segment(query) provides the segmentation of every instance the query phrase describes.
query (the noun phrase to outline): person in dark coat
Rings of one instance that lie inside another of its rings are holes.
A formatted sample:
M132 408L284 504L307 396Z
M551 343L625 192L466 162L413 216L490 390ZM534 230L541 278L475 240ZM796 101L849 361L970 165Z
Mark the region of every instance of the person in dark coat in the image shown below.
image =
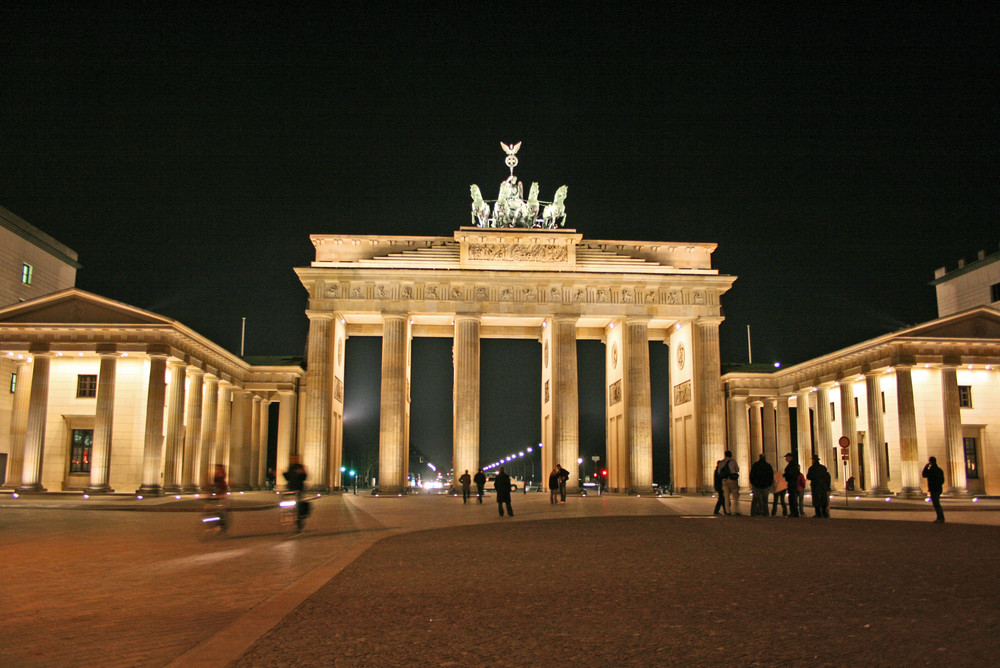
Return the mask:
M827 468L820 463L820 458L815 455L812 457L813 462L808 470L806 478L810 483L811 489L812 501L815 511L815 517L829 517L829 496L831 485L831 477Z
M713 514L718 516L720 508L724 515L729 515L725 508L725 499L722 476L719 470L720 466L722 460L719 460L715 468L713 484L717 494L717 502L715 506Z
M559 503L560 487L560 468L557 464L549 474L548 482L550 494L550 504L555 504Z
M505 504L509 516L513 516L511 504L511 481L503 466L501 466L494 481L499 512L501 518L504 514L504 506Z
M560 503L566 503L566 490L567 482L570 477L569 472L560 465L557 465L559 470L559 481Z
M470 489L472 480L467 469L459 479L459 483L461 484L463 499L463 504L467 504L470 497Z
M749 479L753 494L751 508L751 516L767 516L768 490L774 483L774 469L766 460L765 454L761 453L758 460L750 468Z
M944 515L942 507L940 503L940 497L942 493L945 479L943 470L937 465L935 457L931 456L922 472L922 477L927 478L928 491L937 516L934 523L944 523Z
M784 470L784 478L788 487L790 506L790 517L799 517L799 505L793 495L798 486L798 479L800 475L800 466L795 462L793 454L790 452L785 455L786 466Z
M477 487L478 503L482 505L483 501L484 490L486 481L486 477L482 469L480 468L473 478L473 480Z

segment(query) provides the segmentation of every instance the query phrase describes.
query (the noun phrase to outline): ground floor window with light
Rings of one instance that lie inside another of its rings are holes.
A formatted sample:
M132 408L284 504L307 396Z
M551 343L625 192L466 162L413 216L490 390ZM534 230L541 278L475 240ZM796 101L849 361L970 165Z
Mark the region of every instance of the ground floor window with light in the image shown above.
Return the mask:
M72 429L72 435L70 457L70 473L89 473L91 469L91 462L93 442L93 429Z

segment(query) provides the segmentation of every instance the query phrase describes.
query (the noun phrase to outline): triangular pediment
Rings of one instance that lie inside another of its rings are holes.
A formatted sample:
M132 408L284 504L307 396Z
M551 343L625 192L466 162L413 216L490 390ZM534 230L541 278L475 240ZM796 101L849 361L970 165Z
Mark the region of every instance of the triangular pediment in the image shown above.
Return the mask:
M1000 339L1000 312L990 307L979 307L974 309L923 324L901 333L903 336L917 338L994 339Z
M0 323L77 324L105 325L110 324L135 325L162 325L173 324L172 320L147 311L74 288L70 288L25 302L13 305L0 309Z

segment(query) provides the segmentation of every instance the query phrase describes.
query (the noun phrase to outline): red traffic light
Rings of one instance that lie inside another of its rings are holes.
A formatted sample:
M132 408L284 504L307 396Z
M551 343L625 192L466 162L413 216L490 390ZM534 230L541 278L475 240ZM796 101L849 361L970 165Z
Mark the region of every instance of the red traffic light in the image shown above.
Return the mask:
M601 472L602 477L607 477L608 473L607 469L603 469Z

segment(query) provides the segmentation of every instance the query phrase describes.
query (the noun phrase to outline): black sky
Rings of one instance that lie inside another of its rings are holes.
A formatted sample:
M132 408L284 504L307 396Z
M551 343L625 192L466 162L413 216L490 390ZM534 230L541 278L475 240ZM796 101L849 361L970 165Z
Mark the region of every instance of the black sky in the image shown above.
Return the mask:
M223 346L239 351L240 317L247 316L247 355L303 354L306 334L305 293L291 269L312 260L311 233L447 235L468 222L468 185L477 182L489 198L506 172L498 142L523 141L517 175L541 184L543 200L567 183L568 224L589 238L716 242L715 267L740 278L723 300L722 360L746 361L746 326L752 327L754 361L796 363L934 316L933 269L998 248L998 16L994 4L884 4L877 8L812 3L789 13L781 3L574 5L556 10L548 2L446 10L429 3L411 8L340 8L296 2L261 11L233 2L171 9L153 4L6 3L0 12L6 38L0 48L0 203L80 253L79 287L178 319Z

